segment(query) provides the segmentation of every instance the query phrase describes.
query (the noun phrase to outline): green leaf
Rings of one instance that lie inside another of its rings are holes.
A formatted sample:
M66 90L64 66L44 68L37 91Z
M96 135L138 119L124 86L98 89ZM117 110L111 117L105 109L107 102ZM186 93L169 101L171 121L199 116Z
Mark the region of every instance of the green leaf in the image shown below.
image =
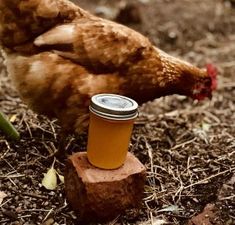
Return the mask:
M0 130L2 130L7 136L13 140L17 141L18 140L20 139L20 136L18 132L14 127L7 119L5 115L1 112L0 113Z

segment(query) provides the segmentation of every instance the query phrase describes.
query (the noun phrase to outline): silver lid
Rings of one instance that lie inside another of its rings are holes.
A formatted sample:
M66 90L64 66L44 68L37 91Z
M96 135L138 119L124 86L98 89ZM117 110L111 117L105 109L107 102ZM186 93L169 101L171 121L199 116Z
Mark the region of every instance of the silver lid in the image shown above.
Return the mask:
M96 95L91 98L90 111L97 115L98 115L104 118L118 120L123 120L132 119L136 117L138 113L138 104L133 100L127 97L119 95L111 94L99 94L97 95Z

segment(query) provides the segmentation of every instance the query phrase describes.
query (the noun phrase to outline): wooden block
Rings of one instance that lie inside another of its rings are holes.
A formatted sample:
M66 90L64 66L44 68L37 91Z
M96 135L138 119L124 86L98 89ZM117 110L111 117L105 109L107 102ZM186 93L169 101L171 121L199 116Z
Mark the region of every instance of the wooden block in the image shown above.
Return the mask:
M127 154L127 158L123 166L114 170L107 170L96 168L88 162L87 155L86 153L76 153L69 157L65 174L65 190L67 199L78 216L82 221L91 222L104 222L113 219L128 208L136 208L140 206L143 195L144 184L146 177L146 170L144 166L133 154L129 153Z

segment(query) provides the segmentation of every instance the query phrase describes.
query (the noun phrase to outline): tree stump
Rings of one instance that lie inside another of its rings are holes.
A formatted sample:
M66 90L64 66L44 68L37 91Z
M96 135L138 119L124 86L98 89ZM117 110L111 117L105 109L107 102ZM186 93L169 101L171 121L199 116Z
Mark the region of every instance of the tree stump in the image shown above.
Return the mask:
M129 208L138 208L141 204L146 176L146 170L144 166L133 154L129 153L123 166L114 170L107 170L96 168L88 162L87 155L86 153L76 153L69 157L67 164L65 175L65 190L67 199L75 212L77 212L80 220L88 222L104 222L113 219L124 211Z

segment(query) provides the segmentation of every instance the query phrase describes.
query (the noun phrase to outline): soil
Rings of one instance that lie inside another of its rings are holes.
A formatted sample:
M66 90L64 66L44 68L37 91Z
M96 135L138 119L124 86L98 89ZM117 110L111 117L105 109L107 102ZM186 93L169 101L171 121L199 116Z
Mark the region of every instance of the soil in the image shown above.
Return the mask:
M130 149L147 168L148 174L142 208L138 211L131 210L115 219L111 224L192 224L193 219L201 213L208 204L212 204L216 209L216 217L211 224L235 224L235 197L234 193L235 159L235 23L235 9L233 1L213 0L140 0L136 1L76 0L82 7L102 16L118 21L137 30L150 38L153 43L169 53L187 60L198 66L203 66L207 63L212 63L218 67L219 73L218 87L211 100L196 102L181 96L169 96L145 104L141 107L140 114L134 128ZM19 98L8 78L4 67L0 65L0 108L10 119L21 135L21 141L13 142L0 133L0 192L4 192L6 196L0 204L0 224L5 225L58 224L75 225L77 217L65 200L64 187L61 182L55 191L49 191L44 188L41 183L44 174L53 162L49 157L59 145L57 135L60 129L55 120L51 121L44 117L33 113ZM86 146L86 135L78 137L70 136L68 144L68 152L84 151ZM61 175L64 170L64 164L56 159L55 168Z

